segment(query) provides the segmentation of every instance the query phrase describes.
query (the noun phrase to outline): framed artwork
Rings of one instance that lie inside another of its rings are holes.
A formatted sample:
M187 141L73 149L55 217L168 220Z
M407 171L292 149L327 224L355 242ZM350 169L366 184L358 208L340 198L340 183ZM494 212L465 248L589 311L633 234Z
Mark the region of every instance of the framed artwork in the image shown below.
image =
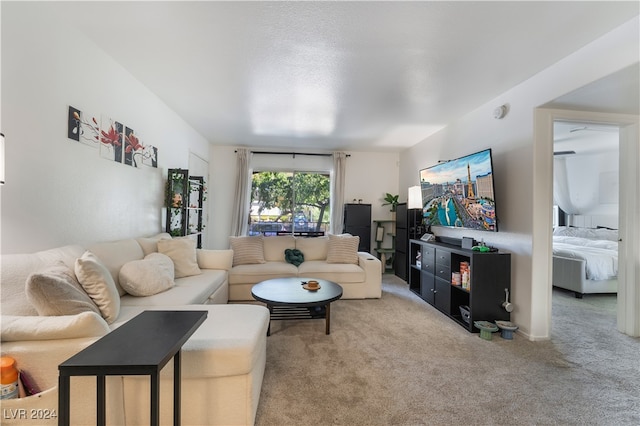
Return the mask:
M68 111L68 138L92 147L97 148L99 144L99 133L100 131L98 121L95 115L87 114L72 106L69 106Z
M382 242L384 238L384 234L385 228L382 226L378 226L376 230L376 241L378 242Z
M122 133L123 125L120 123L108 117L103 116L101 121L100 138L100 156L107 159L117 162L122 162L122 153L123 137Z

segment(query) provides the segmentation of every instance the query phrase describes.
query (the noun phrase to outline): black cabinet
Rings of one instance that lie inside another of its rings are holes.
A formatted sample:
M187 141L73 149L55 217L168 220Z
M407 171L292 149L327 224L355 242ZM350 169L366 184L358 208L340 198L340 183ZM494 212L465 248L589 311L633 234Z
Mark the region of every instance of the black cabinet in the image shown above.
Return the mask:
M371 204L344 204L344 227L343 232L359 236L360 240L358 251L370 252L371 248Z
M493 252L483 253L436 241L428 242L417 240L410 240L408 253L410 266L408 272L410 289L424 300L471 332L480 331L472 325L476 321L510 320L510 315L502 306L506 296L505 289L510 291L511 259L509 253ZM466 321L460 310L460 306L468 308L469 315ZM465 270L468 271L465 280L461 280Z
M396 252L394 260L394 268L396 276L408 282L409 254L409 240L413 239L417 239L421 237L423 232L421 209L407 209L407 203L401 203L397 205L396 216Z

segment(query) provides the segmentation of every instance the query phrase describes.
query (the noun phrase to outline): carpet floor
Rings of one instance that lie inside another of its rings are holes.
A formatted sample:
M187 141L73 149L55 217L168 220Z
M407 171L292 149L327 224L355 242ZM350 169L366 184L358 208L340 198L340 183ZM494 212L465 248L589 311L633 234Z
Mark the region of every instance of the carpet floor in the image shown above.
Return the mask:
M410 292L405 282L392 275L383 275L383 298L370 300L340 300L332 304L331 335L324 335L324 321L274 321L267 345L267 363L255 425L502 425L640 425L640 339L623 335L615 330L615 295L587 296L583 299L575 299L572 293L554 290L552 338L548 341L532 342L516 334L513 340L502 339L498 331L490 342L468 332Z

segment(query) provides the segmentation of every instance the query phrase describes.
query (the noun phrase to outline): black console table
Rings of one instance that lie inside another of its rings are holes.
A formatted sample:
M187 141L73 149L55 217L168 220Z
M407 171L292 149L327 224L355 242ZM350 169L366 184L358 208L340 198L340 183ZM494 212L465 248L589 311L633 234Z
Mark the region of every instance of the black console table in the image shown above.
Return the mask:
M59 365L59 401L58 413L59 425L70 425L70 376L96 376L97 384L97 425L106 424L105 389L105 375L149 375L151 382L151 425L159 425L159 375L161 370L172 357L174 361L174 425L180 425L180 355L182 346L207 317L207 311L145 311Z

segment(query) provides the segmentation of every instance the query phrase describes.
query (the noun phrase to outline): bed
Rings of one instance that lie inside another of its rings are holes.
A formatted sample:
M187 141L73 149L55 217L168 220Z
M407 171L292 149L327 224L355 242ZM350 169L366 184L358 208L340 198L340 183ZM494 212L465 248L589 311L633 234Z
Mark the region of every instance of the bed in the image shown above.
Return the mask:
M553 286L573 291L578 299L585 294L598 293L617 293L618 255L618 230L603 228L587 228L558 226L553 231Z

